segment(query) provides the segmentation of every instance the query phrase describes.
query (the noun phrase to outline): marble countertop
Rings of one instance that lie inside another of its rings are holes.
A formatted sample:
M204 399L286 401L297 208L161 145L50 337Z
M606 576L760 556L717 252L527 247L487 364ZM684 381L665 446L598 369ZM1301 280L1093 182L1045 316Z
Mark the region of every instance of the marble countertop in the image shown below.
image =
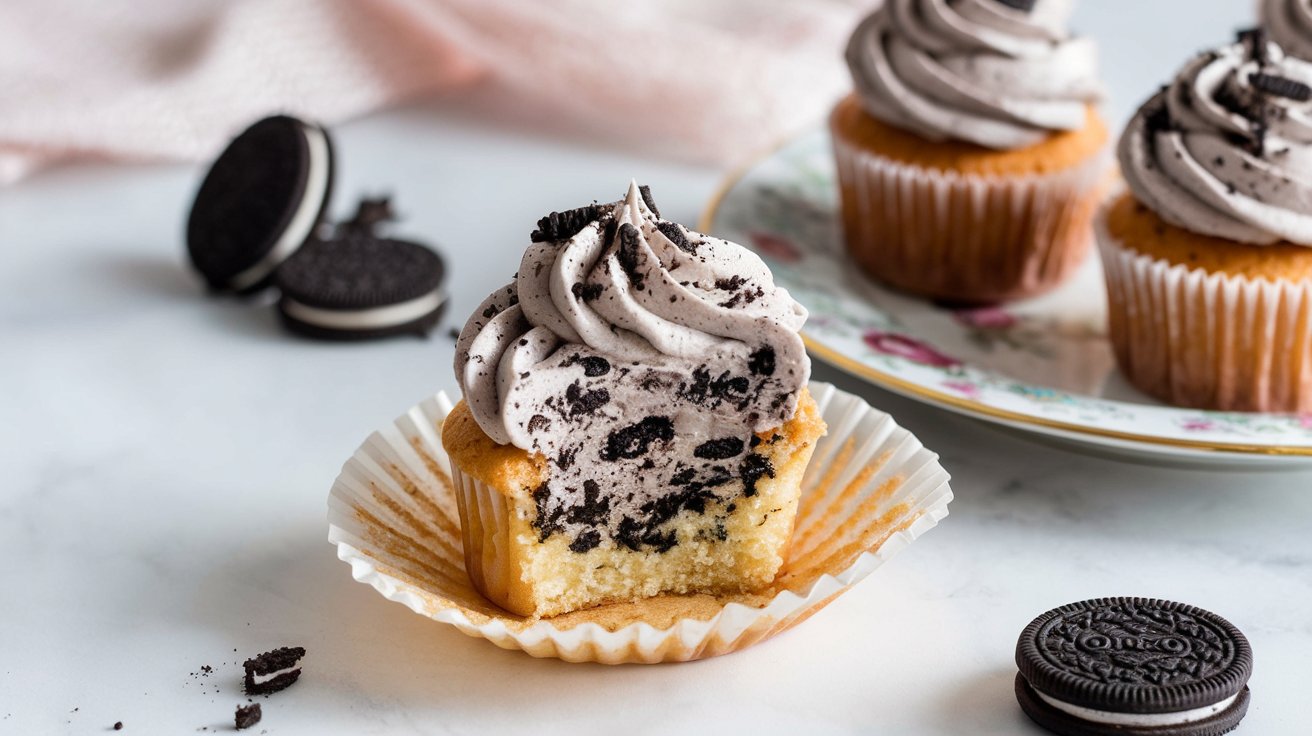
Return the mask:
M1312 472L1206 472L1121 463L1048 447L875 390L819 364L815 376L864 395L920 436L953 475L956 499L945 522L806 624L772 641L730 657L675 667L572 665L502 650L415 615L353 581L326 541L325 498L339 467L365 436L426 395L451 386L452 327L512 272L526 233L543 212L617 194L632 176L651 185L666 216L694 223L721 172L630 155L512 117L487 124L488 101L477 99L411 106L340 127L337 141L341 164L335 212L346 214L359 194L393 191L407 232L439 242L451 262L451 313L434 336L365 345L320 344L286 336L267 302L207 298L184 265L180 226L198 175L197 166L85 167L51 172L0 193L0 468L0 734L100 733L122 720L125 733L171 734L231 729L243 658L280 645L306 646L305 677L293 688L262 702L268 734L745 733L1035 734L1011 695L1015 636L1034 615L1059 604L1096 596L1145 595L1188 601L1227 616L1249 635L1256 653L1252 709L1240 733L1293 734L1312 731L1304 703L1312 638ZM1106 52L1117 117L1201 41L1158 39L1151 27L1117 32ZM1222 38L1242 21L1201 12L1180 20L1186 39ZM1112 25L1086 7L1085 25Z

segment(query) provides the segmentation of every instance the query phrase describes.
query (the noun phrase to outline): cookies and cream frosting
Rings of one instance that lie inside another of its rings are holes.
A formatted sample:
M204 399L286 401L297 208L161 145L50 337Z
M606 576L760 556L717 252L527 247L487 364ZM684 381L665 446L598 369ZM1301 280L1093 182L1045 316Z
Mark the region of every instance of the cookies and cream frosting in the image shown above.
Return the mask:
M933 140L958 139L1001 151L1036 145L1054 132L1082 129L1086 122L1088 106L1101 98L1096 47L1090 39L1069 36L1066 27L1072 0L888 0L860 24L850 38L846 56L862 106L874 118Z
M1123 175L1137 199L1170 223L1193 232L1253 244L1270 244L1283 241L1312 246L1312 64L1288 57L1259 31L1245 32L1240 43L1205 53L1189 62L1169 85L1146 102L1134 117L1120 140L1118 153Z
M473 417L491 439L547 457L550 467L548 482L534 494L539 510L535 524L544 539L557 532L567 534L575 551L587 551L607 538L635 549L666 549L674 541L659 526L684 507L695 510L752 490L757 479L773 472L752 452L757 434L780 426L794 415L800 392L809 379L810 364L798 332L808 313L774 282L765 262L741 246L692 231L660 217L645 190L632 183L625 197L612 204L594 205L542 218L514 281L490 295L466 323L456 346L456 374Z
M1261 11L1263 25L1267 30L1272 40L1276 43L1289 55L1304 59L1312 59L1312 4L1307 0L1262 0Z

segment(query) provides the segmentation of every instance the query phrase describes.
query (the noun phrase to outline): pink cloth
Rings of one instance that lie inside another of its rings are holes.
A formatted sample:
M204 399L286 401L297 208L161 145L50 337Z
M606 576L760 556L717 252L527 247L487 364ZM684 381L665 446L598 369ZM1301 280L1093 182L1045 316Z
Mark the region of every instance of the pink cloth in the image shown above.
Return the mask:
M236 131L265 114L283 110L330 124L417 95L457 90L493 80L508 102L605 138L683 158L724 163L732 161L820 118L830 103L849 86L840 57L844 38L872 0L186 0L138 0L129 3L74 0L4 0L0 5L0 183L14 181L42 166L78 159L150 160L201 159L212 155Z

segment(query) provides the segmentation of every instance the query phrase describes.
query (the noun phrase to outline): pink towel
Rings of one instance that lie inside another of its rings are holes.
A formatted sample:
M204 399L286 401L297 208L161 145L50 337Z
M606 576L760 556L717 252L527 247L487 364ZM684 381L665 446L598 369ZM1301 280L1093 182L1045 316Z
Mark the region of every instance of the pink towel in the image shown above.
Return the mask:
M686 159L723 163L733 161L819 119L848 85L840 58L845 35L872 0L186 0L136 0L130 4L73 0L5 0L0 5L0 183L11 182L40 167L69 160L197 160L213 155L234 132L267 113L284 110L329 124L409 98L490 83L507 104L605 138Z

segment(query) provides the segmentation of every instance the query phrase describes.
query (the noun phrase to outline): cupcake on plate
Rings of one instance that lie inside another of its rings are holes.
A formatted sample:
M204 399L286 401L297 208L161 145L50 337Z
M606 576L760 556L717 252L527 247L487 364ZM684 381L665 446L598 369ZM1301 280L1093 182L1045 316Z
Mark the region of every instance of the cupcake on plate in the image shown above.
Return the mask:
M774 580L793 526L803 471L825 427L806 388L811 366L798 333L807 312L779 287L760 258L735 244L700 234L661 218L646 189L633 185L621 201L551 214L540 221L513 282L495 292L476 309L457 340L455 372L465 397L443 424L442 442L450 456L459 503L467 571L475 587L493 602L519 615L545 617L606 603L635 600L665 593L722 594L760 589Z
M1261 0L1260 12L1263 26L1269 34L1271 40L1279 45L1286 54L1306 60L1312 59L1312 6L1305 0Z
M1111 201L1099 221L1099 236L1108 285L1111 337L1118 362L1133 385L1160 399L1179 406L1238 411L1312 411L1312 65L1286 56L1259 31L1242 33L1240 43L1205 53L1190 61L1169 85L1143 105L1121 138L1118 154L1129 192Z
M844 237L848 251L869 275L905 292L958 303L993 303L1036 295L1058 286L1085 258L1092 240L1090 224L1103 190L1108 163L1106 126L1094 106L1101 97L1095 44L1066 32L1070 0L889 0L855 28L846 52L856 91L837 105L830 118L840 191Z

